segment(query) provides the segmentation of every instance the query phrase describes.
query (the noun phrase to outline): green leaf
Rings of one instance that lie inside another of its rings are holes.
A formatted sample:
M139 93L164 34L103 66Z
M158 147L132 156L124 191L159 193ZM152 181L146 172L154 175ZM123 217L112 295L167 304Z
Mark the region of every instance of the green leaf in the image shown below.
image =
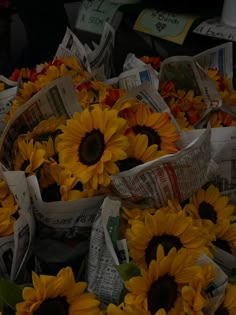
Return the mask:
M132 263L127 263L129 264L121 264L116 266L117 271L119 272L120 276L124 282L125 281L126 281L133 277L141 275L140 270L136 265Z
M23 300L22 297L22 292L23 288L19 286L15 283L11 281L1 278L0 279L0 307L4 308L3 307L3 303L4 304L8 305L11 309L15 310L15 305Z
M123 303L124 299L126 295L129 291L124 287L123 287L120 294L119 299L119 304Z

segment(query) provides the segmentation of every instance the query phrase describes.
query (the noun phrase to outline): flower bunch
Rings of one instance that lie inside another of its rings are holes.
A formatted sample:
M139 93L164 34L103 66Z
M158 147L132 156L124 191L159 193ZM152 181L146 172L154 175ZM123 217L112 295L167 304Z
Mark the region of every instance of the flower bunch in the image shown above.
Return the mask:
M93 293L89 293L85 291L87 286L86 282L76 282L72 269L69 266L59 271L56 276L42 275L38 276L34 271L32 274L32 287L24 287L22 294L22 299L23 301L16 304L16 315L27 315L45 314L43 315L52 314L59 314L66 315L81 314L88 315L92 314L97 315L102 314L100 308L100 302Z
M182 130L186 130L193 129L195 124L201 119L201 115L206 109L206 105L204 101L202 96L198 96L194 95L194 91L190 90L186 91L182 89L177 89L172 81L164 81L160 86L159 91L161 95L169 107L172 113L178 124Z
M167 113L156 113L147 105L131 100L126 100L116 107L116 103L112 108L100 103L88 106L81 112L77 112L69 119L52 117L43 121L30 132L20 135L14 143L14 170L24 170L27 176L36 174L45 200L49 201L49 196L54 195L53 200L67 200L100 194L110 183L110 176L155 159L163 155L176 153L178 149L175 143L179 136Z
M144 209L123 207L121 212L120 221L121 237L126 239L131 263L138 267L141 274L131 278L124 283L127 293L124 298L124 302L120 306L108 305L107 314L145 314L149 315L156 314L176 314L203 315L205 309L210 305L207 291L216 274L211 264L207 263L200 266L197 262L201 254L205 254L210 258L214 257L214 248L219 248L231 255L235 254L236 244L236 226L233 215L235 206L231 204L228 197L221 194L216 186L209 184L208 186L197 191L182 206L175 200L169 201L167 205L159 209L151 208ZM230 303L226 292L225 297L225 304L217 307L235 308Z
M0 237L8 236L9 235L13 234L13 227L16 220L16 216L18 208L18 204L17 204L13 195L10 190L6 181L2 179L0 181Z
M139 59L142 61L147 64L150 64L151 65L153 69L158 70L160 69L160 65L161 61L160 62L160 57L154 57L146 56L147 55L143 56Z
M76 58L72 57L65 57L63 58L57 58L52 61L48 63L41 64L36 67L32 69L24 68L20 69L16 69L12 74L10 78L16 81L20 78L22 79L22 85L19 89L18 93L13 101L13 104L9 113L6 114L5 120L8 121L12 116L19 106L25 104L30 98L44 87L54 80L65 75L71 75L74 85L76 86L87 78L89 77L89 73L83 70L77 62Z
M140 276L134 276L123 283L127 291L123 303L119 306L110 304L107 309L107 314L110 315L134 314L153 315L182 314L198 314L204 315L203 310L208 304L208 297L206 292L208 284L214 279L215 274L211 264L198 265L195 257L189 254L188 250L183 248L179 250L173 248L166 254L162 245L158 245L155 257L145 269L140 269Z
M82 107L85 108L91 105L98 104L102 106L108 107L112 108L118 100L122 97L126 95L126 91L122 89L117 89L113 88L109 85L106 85L100 81L93 79L91 79L83 82L77 85L76 90L77 97Z
M215 68L209 68L207 71L208 76L213 80L215 84L217 89L221 96L224 104L233 105L231 106L236 106L236 91L232 86L232 80L231 80L226 76L228 75L223 76L219 70Z

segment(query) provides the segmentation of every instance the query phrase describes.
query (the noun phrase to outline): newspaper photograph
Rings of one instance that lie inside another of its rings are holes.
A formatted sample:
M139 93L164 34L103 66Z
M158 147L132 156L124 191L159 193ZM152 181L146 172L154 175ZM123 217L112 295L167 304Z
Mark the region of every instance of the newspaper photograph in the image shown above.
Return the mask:
M188 131L184 140L186 141L189 135L189 144L175 154L164 156L150 162L137 166L130 170L122 172L116 175L111 176L111 189L121 198L123 203L142 206L143 208L150 207L161 207L166 205L168 201L175 198L180 202L184 201L192 195L192 193L201 187L208 181L212 171L211 164L211 148L210 139L211 131L209 127L198 131L198 136L194 138L196 130Z
M75 111L82 111L82 108L78 102L71 77L68 75L59 78L53 81L37 93L23 105L19 109L8 123L0 139L0 153L1 161L7 169L11 170L12 152L14 142L19 135L32 130L39 122L52 116L57 116L57 117L65 115L68 118L72 116Z
M73 33L69 27L67 27L66 32L62 41L60 45L59 46L54 58L59 57L74 56L76 57L78 62L83 69L89 72L91 71L91 69L88 61L88 57L85 49L83 44L80 41L77 36Z
M92 52L88 54L88 58L91 69L92 70L101 66L104 65L104 70L106 78L109 79L112 75L114 71L113 68L114 68L113 63L113 56L115 37L115 31L112 26L105 22L103 31L99 44Z

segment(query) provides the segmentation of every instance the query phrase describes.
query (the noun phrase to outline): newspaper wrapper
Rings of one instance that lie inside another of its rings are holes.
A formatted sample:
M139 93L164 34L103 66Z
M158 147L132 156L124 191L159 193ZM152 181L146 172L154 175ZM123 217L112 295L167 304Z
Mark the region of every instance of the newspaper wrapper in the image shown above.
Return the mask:
M233 45L231 41L226 43L222 44L202 52L194 57L194 59L201 68L206 72L208 68L213 68L219 70L223 77L227 77L229 86L228 88L232 91L233 89ZM223 99L219 106L214 106L219 108L219 109L225 112L235 118L236 118L236 107L230 104L225 103Z
M233 46L232 42L226 42L226 43L219 45L204 51L194 56L194 60L206 71L210 68L217 69L221 72L222 76L228 75L226 76L230 79L234 78L233 77L233 56L232 54Z
M124 89L128 91L130 91L145 82L149 82L154 86L157 91L159 87L159 81L158 76L156 72L152 67L150 64L144 64L126 71L122 72L118 77L107 80L103 83L108 84L113 86L114 87Z
M123 66L123 71L127 71L138 67L144 66L145 64L142 60L136 57L135 54L131 53L128 53L125 59Z
M19 208L18 212L19 216L14 225L14 234L11 236L0 238L0 250L1 254L0 261L0 270L1 276L9 278L12 280L16 280L20 277L24 277L25 269L26 264L29 257L31 256L33 241L35 233L35 223L34 219L30 200L30 196L26 179L24 171L10 171L4 170L2 174L5 181L6 181L18 204Z
M119 274L114 265L119 265L119 260L116 252L114 248L115 241L114 233L114 226L118 225L110 223L119 220L119 216L121 204L119 199L110 197L106 197L101 207L93 224L91 234L87 268L86 276L88 285L88 291L95 293L100 300L106 304L112 303L119 304L119 299L123 284ZM125 253L125 250L120 251ZM113 225L113 231L111 230Z
M79 200L63 201L43 202L38 181L36 176L33 175L26 178L27 180L33 204L33 211L37 221L39 224L39 234L41 238L49 236L56 239L70 239L82 236L88 236L90 232L92 224L99 209L103 201L104 195L87 198L83 198Z
M207 256L205 254L201 254L198 259L197 264L200 265L210 264L213 265L213 269L215 273L215 277L209 285L206 291L209 301L208 305L206 309L204 309L204 314L207 315L214 315L214 306L221 301L222 297L223 298L226 287L228 284L228 278L227 276L219 266L212 260Z
M222 99L217 89L215 84L211 78L207 74L205 70L196 63L194 57L184 56L176 56L167 58L161 63L159 79L160 79L160 84L168 80L172 81L175 85L176 89L193 90L195 96L202 96L204 101L206 105L206 109L201 112L200 116L200 121L204 119L209 113L214 108L219 108L222 104Z
M91 51L93 52L88 53L88 58L91 69L92 70L99 68L104 65L104 72L107 79L111 77L115 72L114 70L113 59L113 55L115 39L115 31L113 27L107 23L106 24L105 22L103 31L99 44Z
M7 169L12 170L13 152L13 145L18 136L32 130L39 122L52 116L56 116L59 117L64 115L65 117L69 118L77 111L82 111L82 108L78 102L75 92L71 76L67 75L53 81L38 92L23 105L19 108L7 125L0 139L0 153L1 161Z
M13 81L12 81L8 79L2 75L0 75L0 83L4 84L5 88L4 90L0 92L0 134L1 134L6 126L6 124L4 121L4 117L5 115L9 110L12 104L12 101L15 97L16 96L18 87L17 86L17 82Z
M212 157L217 164L218 164L218 168L213 180L213 182L219 189L223 194L228 196L233 204L236 204L236 127L224 127L222 128L212 128L211 143L212 143L213 155Z
M183 148L178 153L164 156L156 160L151 161L133 168L131 170L125 171L111 177L111 188L118 197L121 198L123 203L134 206L138 205L142 207L161 207L166 205L168 200L177 199L180 203L189 198L195 191L203 186L206 182L210 180L215 167L215 163L211 158L211 131L209 125L208 128L200 130L193 130L186 132L182 142L186 141Z
M81 67L85 70L89 72L91 71L90 65L88 60L88 56L86 50L81 42L78 38L71 30L68 26L66 32L62 41L58 48L54 58L59 57L63 57L72 56L76 57L77 60Z
M70 265L77 273L84 256L88 253L89 245L89 239L93 222L104 199L104 196L98 196L77 200L65 201L43 202L38 181L36 176L32 175L27 178L28 185L32 202L33 212L35 217L37 230L35 243L34 244L34 253L39 266L38 271L53 273L55 273L60 270L60 268Z

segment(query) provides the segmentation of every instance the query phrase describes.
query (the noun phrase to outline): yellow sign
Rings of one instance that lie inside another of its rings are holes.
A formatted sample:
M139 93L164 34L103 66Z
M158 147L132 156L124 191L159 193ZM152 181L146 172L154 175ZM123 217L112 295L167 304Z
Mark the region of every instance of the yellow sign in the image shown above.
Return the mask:
M193 23L197 18L197 16L192 16L163 11L159 11L155 9L144 9L140 14L137 19L134 25L134 30L149 34L172 42L182 45L187 35L189 30Z

